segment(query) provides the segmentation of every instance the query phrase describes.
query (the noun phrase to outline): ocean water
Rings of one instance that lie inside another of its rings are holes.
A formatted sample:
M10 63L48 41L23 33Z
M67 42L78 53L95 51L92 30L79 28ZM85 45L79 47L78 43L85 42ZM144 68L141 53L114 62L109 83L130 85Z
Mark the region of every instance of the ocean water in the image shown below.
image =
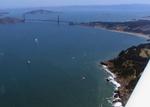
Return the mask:
M70 26L67 24L59 24L52 22L27 22L25 23L0 25L0 107L101 107L102 104L105 107L111 107L111 104L108 103L106 99L112 96L113 86L109 85L105 80L107 76L104 72L99 65L99 62L110 59L114 57L123 49L125 49L131 46L146 42L145 39L136 37L131 35L112 32L104 30L90 28L86 27L76 26ZM102 20L103 21L122 21L146 15L149 13L140 14L137 16L136 12L132 13L128 12L125 16L123 12L105 11L74 11L72 12L64 11L58 15L64 20L68 20L77 22ZM28 18L56 18L58 14L52 14L45 16L28 16ZM21 17L19 10L14 12L13 9L11 14L17 17Z

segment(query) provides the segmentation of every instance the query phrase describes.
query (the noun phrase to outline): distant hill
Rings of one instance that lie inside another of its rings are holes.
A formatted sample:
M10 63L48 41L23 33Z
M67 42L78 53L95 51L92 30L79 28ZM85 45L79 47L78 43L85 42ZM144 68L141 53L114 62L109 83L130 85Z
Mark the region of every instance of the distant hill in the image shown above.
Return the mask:
M10 12L6 12L0 11L0 15L10 14L8 13Z
M86 5L82 5L78 6L80 5L69 6L65 6L55 7L56 9L64 11L64 10L67 11L73 11L84 10L82 11L91 10L100 10L98 11L103 10L120 11L124 10L123 11L127 10L125 11L136 11L134 10L138 11L136 10L143 11L150 11L150 5L146 4L126 4L122 5L88 5L84 6Z
M2 17L4 18L0 18L0 24L10 24L21 23L25 22L21 19L20 19L12 17Z
M3 16L9 14L9 12L6 12L0 11L0 16Z
M25 14L45 14L56 13L56 12L48 10L40 9L36 10L30 11L28 12L23 13Z

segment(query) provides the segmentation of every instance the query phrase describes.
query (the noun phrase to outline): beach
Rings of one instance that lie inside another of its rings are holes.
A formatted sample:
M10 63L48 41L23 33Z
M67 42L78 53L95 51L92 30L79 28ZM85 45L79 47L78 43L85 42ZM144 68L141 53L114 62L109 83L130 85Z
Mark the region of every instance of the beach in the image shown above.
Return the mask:
M149 38L150 40L150 35L148 35L140 33L131 32L123 31L115 30L111 30L103 27L97 26L93 26L95 27L86 25L82 25L80 26L89 27L93 27L93 28L102 30L106 30L112 32L121 33L126 34L137 37L143 38L148 40Z
M126 34L133 36L139 37L147 39L150 39L150 35L143 34L139 33L129 32L116 30L110 30L106 28L99 28L102 29L114 32Z

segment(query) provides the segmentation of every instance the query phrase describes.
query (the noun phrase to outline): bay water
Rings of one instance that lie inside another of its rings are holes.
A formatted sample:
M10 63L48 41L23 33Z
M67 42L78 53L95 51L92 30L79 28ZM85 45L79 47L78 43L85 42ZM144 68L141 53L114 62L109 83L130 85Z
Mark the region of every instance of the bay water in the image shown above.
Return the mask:
M79 26L70 26L67 24L59 24L52 22L25 22L27 23L9 24L5 24L0 25L0 106L3 107L101 107L102 104L105 107L111 107L111 104L108 103L106 99L112 96L113 90L113 86L112 86L104 80L107 76L106 74L99 65L99 62L110 59L116 57L118 53L122 50L127 48L131 46L146 42L145 39L134 36L97 29ZM136 12L129 12L125 14L119 11L118 12L110 11L101 11L64 11L61 13L59 13L61 19L78 22L99 21L119 21L130 20L130 19L147 15L149 13L141 14L140 13L138 17ZM13 15L17 17L21 17L20 11L12 11ZM47 18L56 18L58 14L52 14L42 17ZM42 18L40 15L35 16L29 15L28 18L38 17Z

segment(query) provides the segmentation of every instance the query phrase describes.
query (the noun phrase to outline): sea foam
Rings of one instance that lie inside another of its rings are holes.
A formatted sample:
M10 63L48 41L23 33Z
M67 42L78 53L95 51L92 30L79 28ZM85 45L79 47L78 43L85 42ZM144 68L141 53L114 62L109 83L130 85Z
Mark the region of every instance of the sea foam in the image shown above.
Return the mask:
M115 88L116 93L115 91L114 93L111 101L112 106L115 107L123 107L121 100L121 98L119 98L119 96L117 92L119 87L121 87L121 84L118 83L115 79L116 79L116 75L110 71L106 65L102 65L102 67L109 75L107 79L107 81L113 84ZM110 100L109 99L109 101L110 101Z

